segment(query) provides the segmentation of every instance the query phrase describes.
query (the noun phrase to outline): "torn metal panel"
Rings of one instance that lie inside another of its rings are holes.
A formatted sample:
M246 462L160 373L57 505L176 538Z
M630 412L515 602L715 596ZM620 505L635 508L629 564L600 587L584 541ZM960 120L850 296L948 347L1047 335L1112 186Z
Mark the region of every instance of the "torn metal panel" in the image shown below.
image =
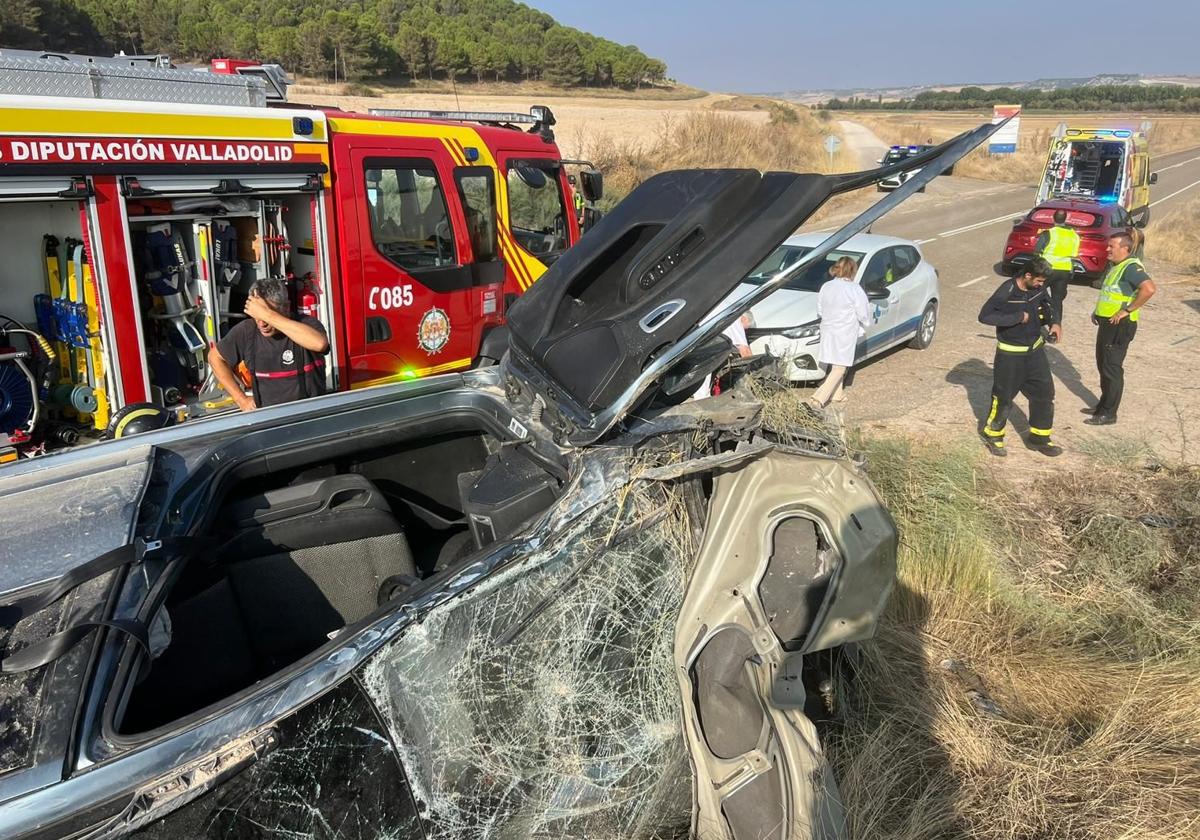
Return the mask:
M399 749L430 838L651 837L686 836L692 813L692 777L682 733L673 660L673 632L693 551L682 490L654 484L594 481L592 489L603 487L605 502L577 519L561 538L468 593L429 612L418 625L380 652L362 674L363 685L382 711Z
M706 534L680 615L675 649L686 734L698 775L695 831L701 836L728 838L840 838L845 833L841 805L815 729L803 712L803 688L794 656L859 639L873 632L878 609L890 589L894 572L896 531L866 478L841 461L773 450L731 472L717 473ZM788 691L778 691L779 681L789 682ZM773 702L787 694L787 703Z

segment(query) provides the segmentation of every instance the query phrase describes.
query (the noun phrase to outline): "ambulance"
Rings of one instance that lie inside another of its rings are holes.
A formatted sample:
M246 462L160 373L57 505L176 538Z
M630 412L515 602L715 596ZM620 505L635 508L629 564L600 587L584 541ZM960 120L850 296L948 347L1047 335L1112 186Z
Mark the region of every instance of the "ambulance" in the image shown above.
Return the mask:
M1149 222L1150 186L1157 182L1157 173L1150 172L1150 159L1147 133L1151 125L1145 121L1138 130L1122 128L1073 128L1061 123L1051 139L1045 168L1035 205L1054 199L1078 199L1122 206L1140 227Z
M261 276L286 279L296 311L320 319L331 341L324 372L329 390L354 389L467 368L499 358L506 304L529 287L581 234L572 188L554 137L551 110L535 106L529 113L351 112L286 104L287 78L279 67L224 61L212 71L174 68L163 57L86 58L0 51L0 384L0 461L233 408L207 365L207 349L242 318L248 287ZM590 206L601 196L601 175L585 164L578 179Z

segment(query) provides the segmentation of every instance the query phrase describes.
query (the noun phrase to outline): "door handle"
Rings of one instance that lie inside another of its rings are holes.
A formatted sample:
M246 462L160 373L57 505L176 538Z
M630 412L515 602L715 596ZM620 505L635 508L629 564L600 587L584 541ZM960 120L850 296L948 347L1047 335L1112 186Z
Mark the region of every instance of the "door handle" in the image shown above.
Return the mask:
M648 334L655 332L670 320L686 305L686 301L679 299L675 299L663 303L656 307L640 319L638 323L641 329Z

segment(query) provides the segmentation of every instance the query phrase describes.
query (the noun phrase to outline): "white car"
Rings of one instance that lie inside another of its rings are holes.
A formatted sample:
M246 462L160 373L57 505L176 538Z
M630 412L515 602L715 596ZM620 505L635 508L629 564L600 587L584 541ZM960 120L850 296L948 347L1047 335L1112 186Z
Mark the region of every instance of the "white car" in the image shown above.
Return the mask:
M858 234L750 310L753 324L746 330L752 352L785 359L788 378L796 382L819 380L826 374L817 362L820 342L820 327L817 311L817 292L822 284L830 280L829 269L842 256L852 257L859 265L855 281L863 285L869 299L872 322L857 344L856 363L906 342L920 350L931 345L936 329L940 293L937 270L925 260L916 244L908 240L875 234ZM823 233L793 235L754 270L733 294L745 293L744 284L758 284L780 270L794 264L824 240Z

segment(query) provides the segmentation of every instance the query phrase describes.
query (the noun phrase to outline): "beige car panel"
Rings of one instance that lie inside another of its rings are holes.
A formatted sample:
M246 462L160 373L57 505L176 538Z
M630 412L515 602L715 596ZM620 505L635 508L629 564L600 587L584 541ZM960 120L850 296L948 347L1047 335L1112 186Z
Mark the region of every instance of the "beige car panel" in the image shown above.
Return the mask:
M843 836L842 809L813 724L803 713L804 693L799 676L801 655L869 637L895 577L896 529L870 482L847 462L776 450L716 478L705 537L677 625L675 653L684 710L685 734L697 773L696 834L705 838L835 838Z

